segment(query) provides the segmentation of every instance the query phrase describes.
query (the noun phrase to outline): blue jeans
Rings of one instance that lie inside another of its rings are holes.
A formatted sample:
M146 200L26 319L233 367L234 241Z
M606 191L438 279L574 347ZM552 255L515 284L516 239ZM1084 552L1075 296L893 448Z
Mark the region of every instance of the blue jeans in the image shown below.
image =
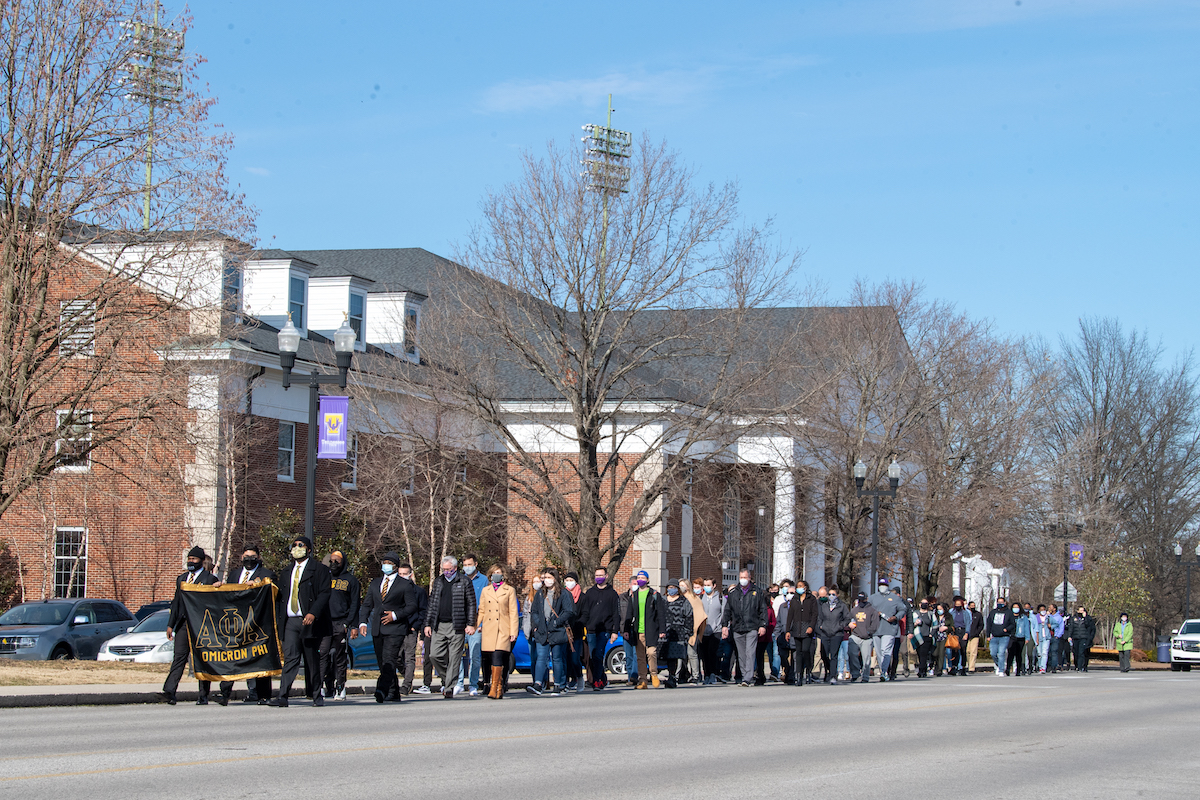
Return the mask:
M999 670L1003 672L1006 666L1006 662L1009 645L1010 637L992 637L989 647L992 658L994 663Z
M771 676L779 676L781 668L781 659L778 644L775 638L772 635L769 645L771 672Z
M879 674L884 677L888 675L894 648L896 637L891 635L885 635L876 634L872 637L876 655L879 661ZM869 667L868 663L865 667Z
M478 689L481 664L481 649L482 633L479 629L475 633L466 636L467 651L464 655L462 667L459 674L459 685L462 686L465 680L469 679L469 688Z
M558 644L548 645L539 643L537 650L537 662L535 672L535 683L543 687L547 687L548 672L552 661L555 680L561 685L565 682L564 659L565 644Z
M636 647L627 639L625 638L623 646L625 656L626 672L627 679L632 682L637 680L638 674L636 670L637 664Z
M606 651L610 635L601 633L592 633L588 632L587 639L590 667L594 680L601 681L607 683L604 665Z
M839 677L848 671L848 654L849 640L843 639L839 648L837 658L837 673Z
M1047 637L1043 637L1036 645L1039 671L1044 672L1047 670L1048 666L1049 647L1050 641Z

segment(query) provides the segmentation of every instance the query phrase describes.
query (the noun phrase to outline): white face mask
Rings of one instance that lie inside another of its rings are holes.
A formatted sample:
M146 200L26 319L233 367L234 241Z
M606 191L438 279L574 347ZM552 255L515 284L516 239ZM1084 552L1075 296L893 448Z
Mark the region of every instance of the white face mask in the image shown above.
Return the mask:
M390 563L385 563L381 565L381 570L384 575L389 575L393 573L395 569L394 565Z
M535 580L530 584L534 590L539 590L542 586L542 582L539 580Z
M569 590L573 589L576 585L576 581L572 579L566 579L563 586Z
M465 565L464 568L464 572L469 576L475 574L476 570L476 567L472 565Z
M549 588L554 586L555 579L551 577L543 578L543 583L545 587Z
M750 582L748 578L740 578L739 580L739 584L744 587L748 586L749 582Z

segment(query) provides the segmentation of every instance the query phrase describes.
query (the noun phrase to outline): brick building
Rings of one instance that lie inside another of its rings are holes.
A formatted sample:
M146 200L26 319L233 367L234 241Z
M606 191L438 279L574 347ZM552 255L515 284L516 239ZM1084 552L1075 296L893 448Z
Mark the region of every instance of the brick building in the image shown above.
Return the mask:
M214 238L194 289L197 300L190 308L174 308L144 340L143 358L158 371L153 390L177 395L179 402L145 437L141 460L118 470L101 470L67 460L0 519L0 536L13 541L19 554L25 598L76 595L115 597L131 607L169 595L188 548L196 543L214 555L223 569L280 507L303 513L309 392L299 376L311 370L333 372L332 332L346 319L357 334L348 459L319 461L316 536L330 535L339 516L355 508L365 476L375 481L382 502L401 506L418 493L415 468L409 478L394 463L396 451L373 439L417 428L426 413L422 399L392 379L398 372L430 369L421 352L421 314L441 299L438 284L450 262L421 249L296 251L266 250L241 260ZM622 564L617 580L645 568L658 586L673 578L699 576L735 580L738 568L752 563L759 582L802 576L822 584L827 570L809 484L796 485L803 454L791 438L757 434L738 441L728 462L699 470L664 508L661 521L639 537ZM547 563L539 538L518 516L508 515L488 546L489 555L525 571ZM289 316L302 334L292 389L283 389L276 335ZM464 421L450 421L455 447L506 458L496 438ZM551 411L541 418L514 399L514 417L527 427L529 443L542 443L557 423ZM144 380L115 381L100 390L135 395L152 385ZM500 486L499 499L513 511L538 514ZM569 458L570 447L540 444L553 457ZM56 287L63 303L72 302L72 286ZM134 288L154 303L156 286ZM103 271L103 253L93 253L93 269ZM468 462L463 463L462 484L472 483Z

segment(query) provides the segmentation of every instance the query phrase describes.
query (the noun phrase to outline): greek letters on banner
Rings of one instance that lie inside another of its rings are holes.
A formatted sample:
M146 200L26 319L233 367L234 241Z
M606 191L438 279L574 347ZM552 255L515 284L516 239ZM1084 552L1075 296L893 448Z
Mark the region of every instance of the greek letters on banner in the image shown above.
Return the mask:
M191 648L193 673L201 680L228 681L281 675L281 646L276 623L276 610L277 587L269 581L261 580L246 584L227 584L220 587L191 584L182 585L182 598L187 620L187 634Z

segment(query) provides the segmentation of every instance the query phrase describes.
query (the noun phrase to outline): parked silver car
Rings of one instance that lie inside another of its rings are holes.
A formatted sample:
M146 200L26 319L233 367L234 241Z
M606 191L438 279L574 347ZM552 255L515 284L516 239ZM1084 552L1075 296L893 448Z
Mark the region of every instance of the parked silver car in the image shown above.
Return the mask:
M125 632L136 624L134 617L123 604L116 601L90 598L48 600L19 604L0 616L0 658L28 660L69 659L96 659L103 642Z
M160 610L149 615L126 633L117 636L104 643L100 649L98 656L98 661L115 661L145 663L170 663L174 656L174 642L167 639L166 632L170 610Z

